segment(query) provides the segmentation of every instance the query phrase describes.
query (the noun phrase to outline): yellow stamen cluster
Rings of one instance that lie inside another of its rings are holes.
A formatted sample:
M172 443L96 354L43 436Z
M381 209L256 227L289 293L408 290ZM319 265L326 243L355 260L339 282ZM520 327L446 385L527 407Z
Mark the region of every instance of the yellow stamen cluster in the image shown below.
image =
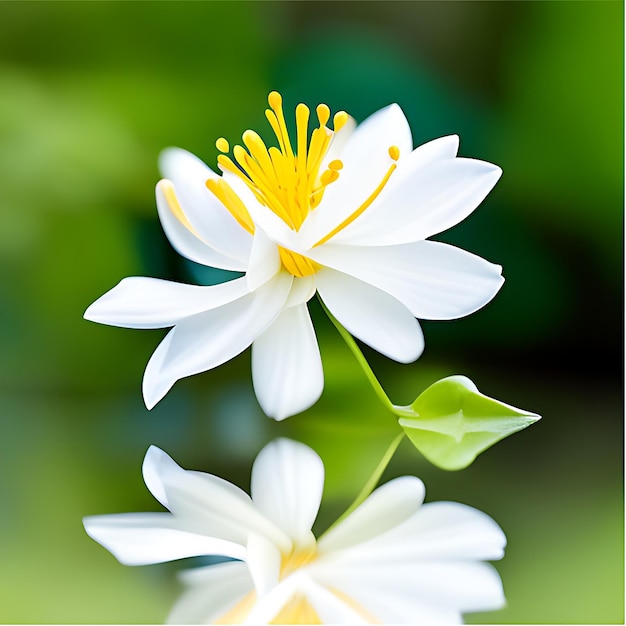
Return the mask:
M266 110L266 116L276 136L278 147L267 148L260 136L252 130L245 131L242 137L244 147L236 144L232 151L234 160L225 154L229 149L229 143L223 138L217 139L216 146L223 153L218 156L218 164L223 171L231 172L245 182L261 204L269 208L291 228L297 232L311 210L318 206L328 185L337 180L343 165L340 160L332 160L325 170L320 172L321 166L335 132L341 129L349 119L347 113L340 111L334 115L332 131L327 125L330 118L330 108L322 103L316 109L319 126L312 131L309 142L308 125L311 110L305 105L300 103L296 108L296 148L292 146L285 121L280 94L274 91L269 94L268 100L270 108ZM226 206L245 229L250 230L252 222L248 215L244 217L240 209L229 196L227 182L212 179L207 182L207 186Z
M293 230L298 231L311 211L319 205L327 187L339 178L344 163L337 159L331 161L320 171L335 132L341 129L350 117L343 110L334 115L332 129L327 126L330 119L330 108L324 104L317 105L316 112L319 125L308 136L310 109L304 104L297 105L295 113L296 123L296 144L292 145L286 125L280 94L274 91L268 95L269 108L266 115L279 145L268 148L258 134L250 129L242 134L243 145L235 145L232 150L233 158L229 157L230 145L223 136L216 141L216 146L221 153L217 160L221 171L232 173L244 183L262 205L268 208ZM222 203L242 227L251 234L255 233L254 222L245 204L229 183L222 176L206 180L206 186ZM313 248L326 243L360 216L381 193L396 168L400 153L398 146L393 145L387 150L391 161L390 167L378 185L362 204L337 226L315 243ZM283 268L297 278L313 275L321 268L316 262L294 251L277 246ZM175 202L168 199L172 211L183 221L184 215Z

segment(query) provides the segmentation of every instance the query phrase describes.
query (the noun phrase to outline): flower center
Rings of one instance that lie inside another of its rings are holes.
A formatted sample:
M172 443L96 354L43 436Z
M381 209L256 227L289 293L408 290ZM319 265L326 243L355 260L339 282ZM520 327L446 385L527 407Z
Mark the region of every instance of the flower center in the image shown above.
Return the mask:
M221 153L217 159L220 169L235 175L246 184L258 201L280 218L293 230L298 231L311 211L319 205L328 186L339 178L343 163L337 159L329 162L324 170L320 171L334 135L349 119L347 112L339 111L334 115L332 129L327 126L330 116L330 108L324 104L317 105L316 112L319 126L313 129L309 137L309 108L301 103L296 106L296 148L292 146L284 117L281 94L273 90L268 97L269 108L265 112L279 146L267 148L260 136L252 130L245 131L242 136L244 146L235 145L232 151L233 159L226 154L230 149L228 141L222 137L215 142ZM244 203L223 177L206 180L206 186L223 204L242 227L252 235L255 231L255 225ZM388 153L392 163L376 188L361 205L312 247L316 247L325 243L359 217L381 193L395 169L399 154L398 146L389 146ZM296 277L310 276L321 268L316 262L294 251L278 246L282 267Z
M296 148L293 147L288 133L282 106L282 97L275 90L268 95L269 108L265 113L278 142L278 147L267 148L260 136L252 130L245 131L242 137L245 147L236 144L232 151L234 160L225 154L230 149L227 140L223 138L217 139L216 146L223 153L218 156L218 164L223 171L231 172L244 181L260 203L267 207L294 230L298 231L310 211L319 205L326 187L338 178L343 165L339 160L332 160L324 171L320 172L321 166L335 132L345 125L350 116L342 110L334 115L332 131L327 125L330 118L330 108L322 103L316 109L319 126L313 130L309 138L308 126L310 114L309 108L301 103L296 108ZM220 185L219 181L210 180L206 184L214 193Z

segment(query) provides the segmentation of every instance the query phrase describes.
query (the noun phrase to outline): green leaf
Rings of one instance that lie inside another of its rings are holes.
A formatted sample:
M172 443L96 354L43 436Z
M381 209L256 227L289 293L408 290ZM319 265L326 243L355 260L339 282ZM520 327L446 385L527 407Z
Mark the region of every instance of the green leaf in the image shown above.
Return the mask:
M540 416L511 406L481 394L472 381L463 376L452 376L439 381L427 388L409 407L398 407L399 423L415 447L431 462L442 469L451 470L463 469L472 463L479 454L497 442L539 420Z

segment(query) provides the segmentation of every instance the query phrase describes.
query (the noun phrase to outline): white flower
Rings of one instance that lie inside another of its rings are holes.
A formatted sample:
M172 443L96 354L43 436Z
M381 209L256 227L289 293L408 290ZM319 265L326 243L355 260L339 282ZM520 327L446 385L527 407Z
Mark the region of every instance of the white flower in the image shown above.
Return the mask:
M506 541L501 529L485 514L461 503L443 502L423 504L424 484L416 477L402 476L379 487L351 514L316 540L310 530L319 509L325 472L320 457L307 446L282 438L267 445L259 454L252 469L251 498L239 488L215 476L181 468L159 448L150 447L143 465L144 480L152 493L171 513L125 514L87 517L84 521L87 532L126 565L147 564L200 555L221 555L238 560L182 572L187 588L168 618L173 623L461 623L461 613L497 609L505 604L500 578L492 566L481 561L501 558Z
M243 134L243 146L233 147L234 161L224 153L219 156L220 177L189 152L171 148L162 153L160 165L166 179L159 182L156 191L159 215L168 239L182 256L204 265L245 272L245 276L217 286L195 286L142 277L127 278L88 308L85 318L106 324L135 328L174 327L158 347L147 365L142 389L148 409L155 405L179 379L217 367L252 346L253 387L265 413L279 420L309 408L319 397L323 388L323 374L318 345L306 303L317 292L330 311L350 333L383 354L402 363L417 360L423 349L423 336L416 318L446 320L469 315L490 301L502 285L501 267L448 244L426 240L465 219L480 203L502 175L499 167L482 161L457 157L458 136L440 138L413 150L410 128L400 108L394 104L376 113L356 128L345 112L335 114L332 131L327 125L331 113L326 105L317 106L318 125L308 138L309 109L301 103L296 109L297 140L292 148L285 124L280 94L271 92L266 113L279 145L268 149L259 136L250 129ZM229 151L226 139L217 140L219 150Z

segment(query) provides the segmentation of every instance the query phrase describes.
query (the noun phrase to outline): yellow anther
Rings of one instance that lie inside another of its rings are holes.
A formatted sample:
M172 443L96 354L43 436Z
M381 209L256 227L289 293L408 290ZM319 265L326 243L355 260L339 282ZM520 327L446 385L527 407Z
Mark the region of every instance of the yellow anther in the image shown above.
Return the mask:
M318 119L320 124L320 128L325 126L330 118L330 110L327 105L322 103L317 106L316 111Z
M268 96L268 103L271 108L275 110L282 107L282 96L276 91L272 91Z
M229 151L229 144L227 140L225 138L221 137L222 138L217 139L216 144L215 142L216 147L220 152L224 152L225 153Z
M392 160L397 161L399 157L400 153L399 147L394 145L389 147L388 152Z
M328 164L328 168L332 170L341 170L343 167L343 162L337 159L332 161Z
M320 179L321 183L325 186L333 182L339 178L339 172L330 169L323 172Z
M350 116L344 111L339 111L334 115L333 122L333 128L335 132L338 132L347 122Z

